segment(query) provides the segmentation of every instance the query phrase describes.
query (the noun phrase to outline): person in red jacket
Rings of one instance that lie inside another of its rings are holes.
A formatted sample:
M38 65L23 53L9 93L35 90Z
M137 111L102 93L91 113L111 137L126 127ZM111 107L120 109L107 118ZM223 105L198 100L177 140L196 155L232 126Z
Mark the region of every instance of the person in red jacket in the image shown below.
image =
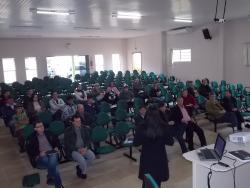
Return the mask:
M193 113L195 109L197 106L195 99L191 94L189 94L187 90L183 90L182 92L183 104L187 110L189 115L192 116L193 116Z

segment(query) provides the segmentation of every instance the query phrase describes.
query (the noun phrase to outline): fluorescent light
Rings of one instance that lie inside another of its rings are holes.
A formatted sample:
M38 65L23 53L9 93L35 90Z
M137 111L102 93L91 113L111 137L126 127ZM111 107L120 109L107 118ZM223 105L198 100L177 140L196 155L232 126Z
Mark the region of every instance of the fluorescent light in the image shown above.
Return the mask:
M66 16L71 14L68 12L62 12L51 10L37 10L36 13L39 14L53 15L57 15Z
M137 12L126 12L118 11L117 14L112 14L115 16L120 19L137 19L137 20L141 19L141 14Z
M192 20L188 19L185 19L175 18L174 21L177 22L191 23L192 23Z

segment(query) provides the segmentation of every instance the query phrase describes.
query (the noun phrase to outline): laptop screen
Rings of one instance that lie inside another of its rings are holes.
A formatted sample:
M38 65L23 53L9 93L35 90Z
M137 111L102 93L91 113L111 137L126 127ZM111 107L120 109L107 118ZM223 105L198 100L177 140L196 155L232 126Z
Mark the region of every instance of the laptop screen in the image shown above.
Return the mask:
M224 149L225 149L226 142L220 134L218 134L217 138L215 143L214 150L218 156L219 158L220 159L221 159L224 153Z

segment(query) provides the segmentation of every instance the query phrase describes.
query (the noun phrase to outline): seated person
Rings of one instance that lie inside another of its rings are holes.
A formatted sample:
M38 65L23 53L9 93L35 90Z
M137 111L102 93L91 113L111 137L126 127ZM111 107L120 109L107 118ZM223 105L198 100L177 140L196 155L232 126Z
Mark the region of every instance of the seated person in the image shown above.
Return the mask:
M115 82L111 82L109 87L107 88L104 98L105 101L110 104L116 104L117 101L120 94L119 90L117 89L114 83Z
M134 119L135 121L135 127L137 128L141 126L145 123L145 119L147 110L147 107L143 105L141 107L140 105L139 112L135 117Z
M69 159L72 159L78 163L77 167L76 168L76 173L79 178L86 179L87 177L87 169L92 162L95 158L95 156L93 152L89 149L91 143L89 129L82 125L80 116L76 115L75 114L72 118L72 126L67 128L65 131L64 135L64 139L66 154Z
M82 103L85 101L87 101L87 93L83 90L81 85L79 84L75 90L74 92L77 102Z
M165 103L164 102L160 102L158 105L159 111L160 116L162 120L165 124L167 129L166 129L169 133L170 136L175 137L178 141L182 151L182 153L184 153L188 151L183 138L183 135L185 131L185 129L184 127L179 125L180 124L174 124L174 122L169 121L171 117L171 113L168 108L167 110Z
M136 78L133 83L133 92L135 96L136 97L140 97L145 99L145 94L144 89L141 82L140 82L139 78Z
M46 111L46 109L45 105L39 98L37 94L33 94L32 97L31 101L27 104L27 114L31 122L36 118L37 114L37 113Z
M221 105L216 99L216 98L215 94L211 93L210 92L209 99L206 103L206 106L205 106L207 114L210 116L219 123L225 123L223 122L232 123L230 124L234 127L237 126L238 130L242 130L241 125L241 123L239 123L236 116L234 112L226 111L225 110Z
M63 99L59 98L58 94L55 90L53 93L52 91L52 98L49 102L50 108L50 110L53 115L54 120L60 120L61 118L62 113L65 107L65 103L64 103Z
M12 136L14 136L14 133L15 129L14 131L13 117L15 114L15 107L16 105L13 98L12 97L8 97L10 98L6 99L6 103L2 108L2 116L6 127L9 127L11 132Z
M150 92L149 101L148 99L147 103L151 103L158 102L162 100L161 97L162 96L160 88L159 83L154 83Z
M16 113L13 118L14 118L15 125L14 129L15 131L15 135L16 135L18 139L18 143L20 148L20 153L23 153L25 150L25 145L24 147L25 142L23 136L23 128L27 125L29 124L29 120L23 107L20 103L19 105L16 106Z
M92 96L90 95L88 95L87 100L87 102L84 106L85 112L87 112L92 115L94 116L98 114L97 113L99 112L99 110L96 103L95 102Z
M132 101L134 97L133 93L129 90L128 85L124 85L124 87L120 94L119 98L120 100L124 100L127 101L128 105L128 108L132 108L133 107L133 103Z
M101 102L104 97L105 93L100 87L99 83L95 83L97 84L94 84L94 86L91 91L91 94L95 100L99 102L100 100Z
M194 97L193 96L189 94L187 90L183 90L182 92L183 104L187 110L190 116L192 117L194 112L195 108L197 108L197 105Z
M7 104L8 97L9 98L11 98L11 94L10 91L6 90L7 91L2 91L1 97L0 106L5 106L3 105Z
M171 120L173 120L177 126L184 126L186 130L186 136L188 144L188 149L190 150L194 150L193 143L193 134L195 131L198 136L202 147L207 145L205 136L203 131L195 122L189 115L184 105L183 104L183 98L181 97L180 96L177 100L177 104L172 110L171 116Z
M59 172L57 167L58 163L58 155L56 151L60 146L59 141L56 136L47 131L45 131L43 123L41 121L37 120L34 124L34 129L35 131L29 138L27 146L27 152L32 165L33 166L37 168L47 168L48 172L47 179L47 184L52 185L50 184L55 184L55 188L63 188ZM51 151L55 150L55 152Z
M34 90L33 89L29 89L27 92L26 96L24 98L23 106L25 109L26 111L28 109L28 105L31 103L34 92Z
M82 124L84 125L91 126L92 124L92 122L93 124L95 120L95 116L94 116L89 113L85 111L84 106L83 104L79 104L78 103L77 108L76 114L80 116Z
M206 79L203 79L201 85L198 89L198 93L208 99L209 98L209 94L211 91L211 89L209 85L208 86L209 82L208 84L208 79L204 78Z
M244 119L242 115L238 109L237 106L237 102L235 98L234 98L229 90L227 90L225 94L225 97L223 98L222 105L224 108L226 112L234 112L235 116L236 115L238 123L238 125L244 122ZM240 125L239 130L241 130L241 126Z
M68 121L76 112L76 108L77 108L73 101L73 96L67 96L66 101L66 105L63 110L62 115L62 120L64 121Z

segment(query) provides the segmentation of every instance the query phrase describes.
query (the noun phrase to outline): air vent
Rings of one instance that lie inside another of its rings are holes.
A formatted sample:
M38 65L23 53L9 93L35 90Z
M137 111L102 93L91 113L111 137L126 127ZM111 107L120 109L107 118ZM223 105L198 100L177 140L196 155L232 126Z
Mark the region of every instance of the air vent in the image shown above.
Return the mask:
M16 35L16 38L43 38L43 36L41 35Z
M10 25L10 28L26 29L42 29L43 27L42 26L28 25Z
M101 28L97 27L85 27L77 26L73 28L76 30L101 30Z
M80 36L80 38L101 38L101 36Z

